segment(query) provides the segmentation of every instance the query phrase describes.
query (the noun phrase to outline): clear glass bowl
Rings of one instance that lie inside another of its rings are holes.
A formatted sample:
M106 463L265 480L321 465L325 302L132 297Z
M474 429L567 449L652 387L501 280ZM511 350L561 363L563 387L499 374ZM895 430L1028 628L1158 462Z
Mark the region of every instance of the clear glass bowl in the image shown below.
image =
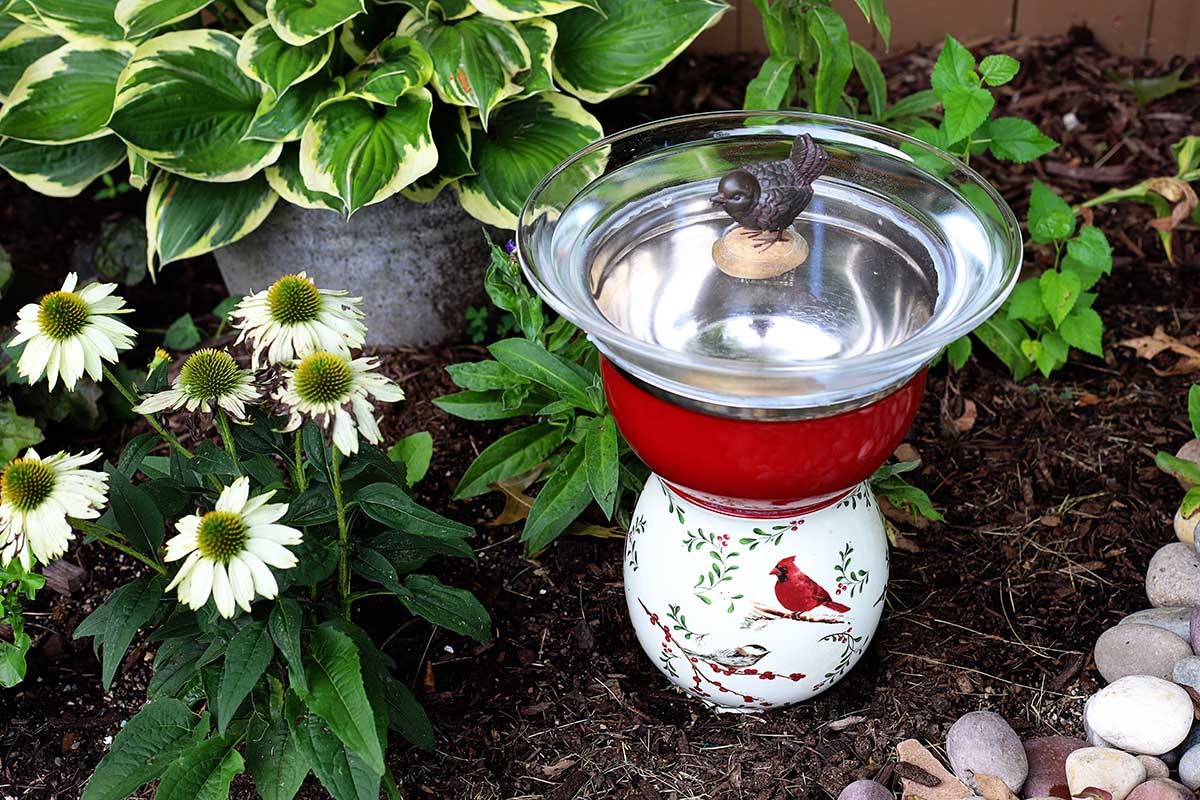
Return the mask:
M520 260L533 288L557 311L588 333L602 353L636 380L676 402L714 414L759 419L791 419L827 415L862 406L893 391L922 369L945 345L973 330L997 310L1017 281L1023 247L1017 221L1003 200L981 176L948 154L905 135L865 123L811 114L775 112L736 112L693 115L647 124L603 139L561 163L531 194L520 216L517 241ZM785 158L795 135L808 132L831 156L810 205L793 226L810 244L810 256L799 268L773 279L749 280L727 277L711 260L711 244L734 226L732 220L709 200L724 172L749 163Z

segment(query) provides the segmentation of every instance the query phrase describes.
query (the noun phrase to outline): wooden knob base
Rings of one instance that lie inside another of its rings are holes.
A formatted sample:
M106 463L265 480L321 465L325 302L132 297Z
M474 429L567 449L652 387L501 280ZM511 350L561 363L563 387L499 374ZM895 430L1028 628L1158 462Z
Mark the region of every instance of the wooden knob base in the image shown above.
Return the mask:
M803 264L809 254L809 245L804 238L790 229L783 232L783 239L767 244L776 233L753 231L737 226L713 243L712 254L714 262L723 273L732 277L744 279L765 279L779 276Z

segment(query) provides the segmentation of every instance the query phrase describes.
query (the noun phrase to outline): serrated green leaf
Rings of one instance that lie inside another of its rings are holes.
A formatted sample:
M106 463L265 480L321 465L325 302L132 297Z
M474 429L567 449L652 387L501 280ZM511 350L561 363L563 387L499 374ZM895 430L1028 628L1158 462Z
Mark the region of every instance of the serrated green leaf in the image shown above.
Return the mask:
M998 86L1009 82L1015 77L1020 68L1020 63L1015 59L1005 54L994 54L985 57L979 64L979 72L984 82L991 86Z
M1082 290L1090 289L1104 275L1111 274L1112 264L1112 249L1103 233L1091 225L1080 228L1077 236L1067 242L1067 253L1062 262L1062 270L1074 272L1079 278Z
M1075 230L1075 215L1070 206L1050 188L1035 178L1031 194L1028 218L1028 224L1031 237L1038 243L1047 244L1055 241L1068 239Z
M110 688L114 677L137 630L151 619L157 610L162 599L165 581L158 576L145 576L115 589L105 603L77 626L74 634L75 638L94 636L93 647L102 657L102 684L106 692ZM110 482L114 475L110 472Z
M0 398L0 464L4 464L16 457L24 450L43 441L44 436L33 419L18 414L11 398Z
M956 85L948 88L941 97L945 113L943 125L947 140L950 144L963 140L974 132L986 121L994 106L994 98L986 88Z
M1014 380L1020 381L1031 372L1034 366L1021 350L1021 342L1028 337L1026 329L1020 322L995 315L975 330L974 335L1010 369Z
M413 613L433 623L460 634L468 636L482 643L489 641L491 637L491 620L486 610L469 591L444 585L437 578L427 575L408 575L403 584L411 594L407 597L401 597L401 602Z
M953 87L975 88L979 85L974 76L975 59L968 49L951 36L947 36L931 74L931 83L933 90L944 103L947 92Z
M301 608L294 600L287 598L279 598L268 619L268 630L275 645L283 656L289 667L290 679L294 687L303 692L307 692L308 688L303 665L301 636L302 618Z
M1063 321L1059 326L1058 331L1067 343L1097 357L1103 357L1102 337L1103 333L1103 323L1097 312L1090 308L1075 308Z
M1041 275L1039 279L1042 300L1047 312L1054 323L1055 327L1059 327L1075 305L1081 291L1081 283L1078 277L1074 273L1054 270L1048 270Z
M245 752L246 765L254 780L254 787L261 800L292 800L309 772L309 765L299 744L281 713L268 710L269 719L256 715L247 729Z
M274 656L274 646L266 623L255 622L248 625L231 639L226 650L218 697L217 729L222 735L236 714L242 702L256 685Z
M115 736L108 753L102 758L81 796L81 800L122 800L146 783L159 778L176 759L192 744L193 730L196 725L196 717L184 702L169 698L156 700L142 707Z
M1017 117L1001 117L989 121L981 136L990 140L987 146L994 157L1020 163L1025 163L1048 153L1058 145L1055 141L1041 133L1033 123Z
M244 759L236 749L240 736L220 736L205 740L183 752L175 763L163 774L154 800L227 800L231 781L244 771Z
M1048 321L1049 317L1042 299L1042 289L1037 279L1029 278L1018 283L1011 294L1007 304L1007 317L1011 320L1023 320L1035 325Z

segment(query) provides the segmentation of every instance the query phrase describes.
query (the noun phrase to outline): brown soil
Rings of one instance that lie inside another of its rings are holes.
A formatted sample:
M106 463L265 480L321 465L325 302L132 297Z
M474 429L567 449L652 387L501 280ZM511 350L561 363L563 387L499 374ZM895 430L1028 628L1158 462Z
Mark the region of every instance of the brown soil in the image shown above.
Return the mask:
M446 580L473 588L493 614L495 638L483 647L421 623L399 625L387 646L425 704L438 732L436 754L397 744L389 756L407 798L824 798L859 776L889 778L892 747L907 736L939 744L952 720L969 709L992 708L1008 716L1020 734L1080 733L1081 698L1098 686L1088 653L1098 633L1122 615L1146 605L1141 581L1151 552L1172 538L1170 518L1181 491L1153 467L1153 451L1178 447L1189 435L1184 401L1189 376L1161 377L1116 341L1162 328L1178 337L1200 333L1200 238L1190 223L1175 244L1180 266L1168 266L1141 208L1100 209L1095 218L1117 247L1115 273L1101 283L1098 307L1108 327L1105 360L1081 356L1051 379L1014 384L996 360L984 354L953 375L936 369L910 441L927 464L916 478L946 515L946 522L912 530L895 554L884 622L873 646L848 677L812 703L762 716L717 716L672 691L637 645L626 617L620 570L621 540L564 539L536 562L523 558L514 528L486 526L503 504L495 495L465 504L445 501L467 462L498 434L495 427L451 419L429 402L451 388L441 367L482 353L471 347L383 353L387 370L402 381L410 398L385 422L388 438L419 430L431 430L436 447L432 470L418 490L424 503L478 527L479 563L445 562L439 568ZM1172 173L1167 144L1197 130L1200 90L1192 89L1140 109L1104 76L1109 67L1131 74L1161 74L1163 66L1125 62L1092 46L1082 32L1072 39L1000 42L982 50L1011 52L1025 64L1019 79L1001 95L1010 112L1030 117L1065 145L1031 168L978 163L1023 217L1030 177L1039 176L1076 201L1145 176ZM25 685L0 697L0 796L74 799L119 725L143 703L151 650L136 645L109 695L102 693L91 648L69 640L77 621L133 572L126 560L83 546L71 556L90 571L89 584L66 599L48 593L31 616L39 639ZM97 203L50 204L4 182L0 237L19 268L61 276L71 242L95 233ZM737 107L755 59L686 58L658 80L658 92L605 110L608 128L693 110ZM209 261L169 268L170 292L147 290L143 297L171 305L160 314L215 305L220 285ZM886 65L895 91L919 88L932 64L933 53L909 53ZM392 610L384 605L363 608L369 624L387 627ZM969 400L978 418L964 434L952 431ZM1049 254L1031 246L1028 267L1045 266ZM1083 124L1068 134L1062 119L1069 111ZM302 797L325 796L310 780ZM243 778L234 796L254 796ZM66 212L66 225L45 220ZM110 445L125 432L108 431Z

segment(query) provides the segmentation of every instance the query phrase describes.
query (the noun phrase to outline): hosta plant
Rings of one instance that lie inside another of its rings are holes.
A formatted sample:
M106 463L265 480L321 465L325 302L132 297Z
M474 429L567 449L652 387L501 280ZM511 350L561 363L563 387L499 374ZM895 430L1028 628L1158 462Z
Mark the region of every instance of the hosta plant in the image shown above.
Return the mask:
M139 630L156 649L146 704L119 731L81 795L86 800L119 800L158 780L157 798L224 798L234 777L246 771L265 800L291 799L311 770L335 800L366 800L399 793L384 760L390 732L432 749L434 733L416 698L394 673L395 663L371 635L395 632L391 615L386 629L374 631L355 614L363 602L387 604L481 642L490 638L490 617L470 592L446 585L422 568L434 556L473 558L469 528L419 506L406 492L415 471L383 453L374 403L402 400L402 391L355 351L361 332L357 299L319 289L299 274L239 303L235 324L255 354L248 369L223 350L197 349L168 384L168 359L159 355L134 386L114 372L120 352L133 346L135 333L119 319L126 309L110 284L79 287L72 275L61 289L22 309L17 325L17 368L28 380L77 386L85 375L112 383L155 431L136 436L107 464L100 453L26 451L0 471L0 581L9 586L0 612L13 629L13 642L0 645L0 684L10 685L22 678L29 637L21 625L18 592L32 594L42 582L35 569L64 554L76 538L95 542L142 563L142 576L114 590L73 632L76 637L92 637L105 690L110 688ZM215 421L218 439L186 447L156 416L168 410L193 414L193 430Z
M37 190L55 196L74 196L101 174L127 163L130 185L147 189L148 256L151 268L227 245L257 228L280 198L304 207L333 209L346 215L401 192L413 200L428 200L452 186L467 211L484 222L511 228L528 191L560 160L603 134L599 123L583 106L630 90L662 68L727 9L722 0L480 0L474 5L464 0L239 0L235 3L184 0L0 0L0 167Z

